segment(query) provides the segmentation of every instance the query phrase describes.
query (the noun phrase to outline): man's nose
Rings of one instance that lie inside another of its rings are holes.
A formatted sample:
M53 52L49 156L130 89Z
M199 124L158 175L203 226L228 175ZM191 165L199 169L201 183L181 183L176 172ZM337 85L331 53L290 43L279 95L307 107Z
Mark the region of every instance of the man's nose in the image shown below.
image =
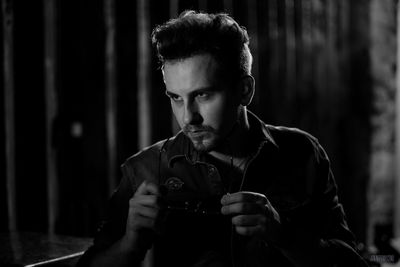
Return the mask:
M197 124L201 122L201 117L199 113L198 112L198 108L196 104L197 103L187 103L184 108L183 120L184 124Z

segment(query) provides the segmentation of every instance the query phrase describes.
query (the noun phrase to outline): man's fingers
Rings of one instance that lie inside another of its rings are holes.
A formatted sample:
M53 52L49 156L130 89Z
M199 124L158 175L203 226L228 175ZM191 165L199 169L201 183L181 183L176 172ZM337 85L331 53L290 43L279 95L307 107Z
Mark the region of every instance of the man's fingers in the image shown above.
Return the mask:
M155 195L159 196L160 194L160 193L159 189L157 185L151 182L143 181L139 187L137 189L135 195Z
M223 206L221 209L221 213L224 215L241 214L259 214L264 212L266 208L262 205L257 204L248 202L238 202L240 203L235 203Z
M148 217L138 217L136 221L136 227L140 229L141 228L145 228L150 229L155 227L156 225L156 220L154 218Z
M253 202L262 204L266 204L267 203L267 199L263 194L252 192L244 191L240 191L242 192L238 192L230 194L224 195L221 200L221 204L223 205L227 205L236 203L245 202Z
M261 234L264 232L263 228L259 225L255 226L236 226L235 229L238 234L245 236L251 236Z
M146 181L143 181L139 186L136 191L135 194L139 195L143 195L146 194L147 190L146 188L147 184Z
M224 215L228 215L232 216L231 221L237 233L244 236L264 236L268 228L274 225L273 229L277 229L276 225L280 224L280 219L279 215L275 210L265 195L259 193L244 191L226 195L222 197L221 201L222 207L220 212Z
M134 197L129 200L131 206L137 205L141 205L151 207L155 207L159 206L161 201L158 196L152 195L135 195Z
M138 214L140 216L154 219L158 216L160 209L156 207L149 207L141 206L137 206L132 209L134 209L134 213Z
M232 224L235 226L251 226L262 225L266 223L266 220L264 216L256 215L237 215L239 216L234 216L232 219Z

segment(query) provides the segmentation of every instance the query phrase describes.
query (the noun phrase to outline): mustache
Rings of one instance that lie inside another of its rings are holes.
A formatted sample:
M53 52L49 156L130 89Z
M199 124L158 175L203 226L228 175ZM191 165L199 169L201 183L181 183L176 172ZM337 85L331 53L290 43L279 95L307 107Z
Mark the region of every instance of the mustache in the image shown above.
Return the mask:
M202 131L214 132L214 129L212 127L204 125L184 125L182 129L184 133L186 133Z

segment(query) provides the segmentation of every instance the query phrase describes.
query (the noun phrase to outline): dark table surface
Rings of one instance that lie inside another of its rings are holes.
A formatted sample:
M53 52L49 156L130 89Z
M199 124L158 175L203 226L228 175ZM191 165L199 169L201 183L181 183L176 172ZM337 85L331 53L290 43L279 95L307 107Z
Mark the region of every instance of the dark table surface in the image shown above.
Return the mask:
M86 238L47 234L43 233L21 232L13 232L9 233L0 233L0 267L17 266L71 266L71 263L76 261L91 244L93 239L89 238Z

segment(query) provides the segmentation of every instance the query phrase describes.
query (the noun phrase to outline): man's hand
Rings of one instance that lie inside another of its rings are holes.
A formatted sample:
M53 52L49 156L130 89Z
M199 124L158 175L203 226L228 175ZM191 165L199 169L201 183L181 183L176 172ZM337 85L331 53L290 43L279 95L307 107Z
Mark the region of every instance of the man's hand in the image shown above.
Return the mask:
M126 227L126 232L125 237L127 238L127 242L135 249L145 249L151 246L152 238L153 233L158 231L160 224L162 208L161 201L161 194L159 188L156 184L144 181L137 189L134 195L129 202L129 209Z
M280 217L277 211L273 207L266 197L262 194L242 191L236 193L224 195L221 200L222 207L221 211L223 215L228 215L232 216L232 223L237 233L246 236L257 236L267 240L275 238L275 234L271 234L280 227Z

